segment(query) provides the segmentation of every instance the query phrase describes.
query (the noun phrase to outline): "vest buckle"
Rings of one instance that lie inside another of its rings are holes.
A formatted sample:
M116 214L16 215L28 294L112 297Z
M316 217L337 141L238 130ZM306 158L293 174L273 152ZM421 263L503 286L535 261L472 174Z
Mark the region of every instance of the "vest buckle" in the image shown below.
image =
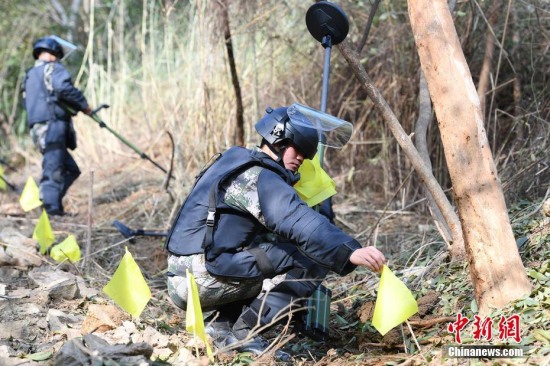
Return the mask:
M210 227L213 227L215 222L215 214L216 212L214 208L214 210L210 210L209 208L206 221L206 225Z

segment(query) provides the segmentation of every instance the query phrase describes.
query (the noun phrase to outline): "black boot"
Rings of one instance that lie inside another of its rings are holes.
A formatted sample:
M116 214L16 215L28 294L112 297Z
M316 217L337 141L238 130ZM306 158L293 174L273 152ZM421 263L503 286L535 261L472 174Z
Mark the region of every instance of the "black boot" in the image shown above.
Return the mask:
M232 328L234 336L241 342L243 343L238 349L239 352L249 352L257 356L263 354L270 345L268 341L262 336L254 333L248 325L240 317L235 323ZM287 353L277 348L274 353L274 358L280 361L287 362L291 362L291 356Z
M206 325L205 330L208 335L213 339L213 344L218 348L224 348L232 345L238 342L238 340L232 332L232 323L225 317L220 316L215 319L209 322L205 320Z

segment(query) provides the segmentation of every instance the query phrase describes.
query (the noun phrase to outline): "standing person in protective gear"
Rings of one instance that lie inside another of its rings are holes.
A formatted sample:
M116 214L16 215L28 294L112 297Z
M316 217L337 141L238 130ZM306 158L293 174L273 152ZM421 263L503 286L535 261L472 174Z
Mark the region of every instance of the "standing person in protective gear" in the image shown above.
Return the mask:
M76 136L69 110L78 111L91 115L92 111L86 99L80 90L74 87L70 75L63 65L59 62L64 56L64 50L61 44L62 40L54 36L39 38L33 45L34 66L27 70L24 86L23 104L27 112L27 122L33 141L43 155L42 168L42 177L40 181L40 198L48 215L65 215L62 200L70 186L80 176L80 171L75 161L67 149L76 149Z
M207 321L207 331L217 347L236 345L241 352L251 352L257 355L265 351L269 344L256 330L286 321L320 285L330 270L344 276L359 266L365 266L373 271L380 271L385 261L384 255L374 247L364 247L299 198L293 186L299 179L298 169L305 159L312 159L316 153L319 137L318 132L306 118L298 118L298 113L290 108L283 107L275 109L268 108L265 115L255 126L262 139L261 145L255 150L233 147L223 153L205 170L200 174L174 222L166 242L169 253L167 275L168 292L173 302L182 309L186 309L187 289L186 270L194 274L197 282L201 304L204 311L216 311ZM278 349L275 354L276 358L288 361L291 356ZM299 322L300 316L293 316L291 320Z

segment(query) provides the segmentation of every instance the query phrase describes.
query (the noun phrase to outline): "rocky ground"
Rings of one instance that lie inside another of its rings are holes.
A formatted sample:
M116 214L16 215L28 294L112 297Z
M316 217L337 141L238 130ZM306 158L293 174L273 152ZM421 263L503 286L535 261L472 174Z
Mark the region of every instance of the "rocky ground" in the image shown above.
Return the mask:
M162 188L161 178L155 179L148 173L128 175L126 168L94 176L84 173L66 199L66 207L74 216L50 219L57 243L70 234L76 235L86 263L58 263L46 255L40 254L32 234L41 210L24 213L18 203L19 192L0 192L0 365L202 365L208 363L203 346L185 331L185 313L171 304L167 296L163 273L166 260L162 239L149 237L124 238L111 223L118 219L132 228L166 230L178 205ZM419 304L419 313L411 318L408 326L397 327L382 338L370 323L379 278L361 270L343 278L330 276L326 284L334 291L331 312L330 338L325 343L296 337L279 327L269 334L278 344L292 354L295 365L354 365L469 364L464 360L442 358L441 346L452 343L453 337L447 330L447 324L455 319L457 311L472 316L476 310L465 264L448 263L442 255L444 246L436 241L419 253L404 244L391 247L389 243L417 242L418 237L429 235L425 227L428 220L413 213L400 212L395 220L386 220L377 233L379 242L388 243L385 250L395 271L412 290ZM501 310L501 314L521 313L525 320L522 324L523 344L530 347L530 356L524 359L498 360L498 364L548 364L550 360L550 289L550 219L539 212L543 205L539 202L521 207L512 215L527 272L534 284L532 295ZM152 293L152 298L140 318L133 318L112 302L102 290L111 277L127 247L142 270ZM335 205L339 225L363 239L372 233L364 222L374 222L380 213L359 197L342 197ZM276 364L269 355L254 361L249 354L219 353L215 354L217 365ZM23 187L27 174L12 174L8 176L17 187ZM495 364L490 360L474 360L479 364Z

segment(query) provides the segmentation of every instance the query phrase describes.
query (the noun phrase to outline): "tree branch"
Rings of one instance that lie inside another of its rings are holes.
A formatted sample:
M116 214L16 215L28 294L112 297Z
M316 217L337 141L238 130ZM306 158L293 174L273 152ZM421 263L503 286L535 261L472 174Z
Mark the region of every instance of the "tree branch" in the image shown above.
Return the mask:
M432 121L432 107L426 80L422 71L420 71L419 94L419 113L415 128L415 144L420 156L428 168L432 171L432 166L428 149L426 136L428 127ZM452 237L450 229L441 212L437 206L431 193L427 189L423 189L426 195L428 206L433 218L440 224L436 226L440 229L441 234L447 243L452 240ZM459 222L459 219L455 212L453 221Z
M441 211L444 218L449 225L451 232L453 241L451 247L451 255L454 260L463 259L465 255L464 248L464 241L462 235L460 221L454 222L456 215L450 203L444 193L442 189L414 146L410 137L406 134L397 118L381 94L371 81L365 69L359 60L358 56L351 48L348 41L345 40L337 46L338 48L350 66L357 79L358 79L369 97L373 102L375 107L382 116L394 136L420 177L427 190L432 194L435 202Z
M366 43L374 17L375 14L377 10L380 0L375 0L374 4L372 6L366 26L361 40L355 52L359 55L361 54L362 50Z

